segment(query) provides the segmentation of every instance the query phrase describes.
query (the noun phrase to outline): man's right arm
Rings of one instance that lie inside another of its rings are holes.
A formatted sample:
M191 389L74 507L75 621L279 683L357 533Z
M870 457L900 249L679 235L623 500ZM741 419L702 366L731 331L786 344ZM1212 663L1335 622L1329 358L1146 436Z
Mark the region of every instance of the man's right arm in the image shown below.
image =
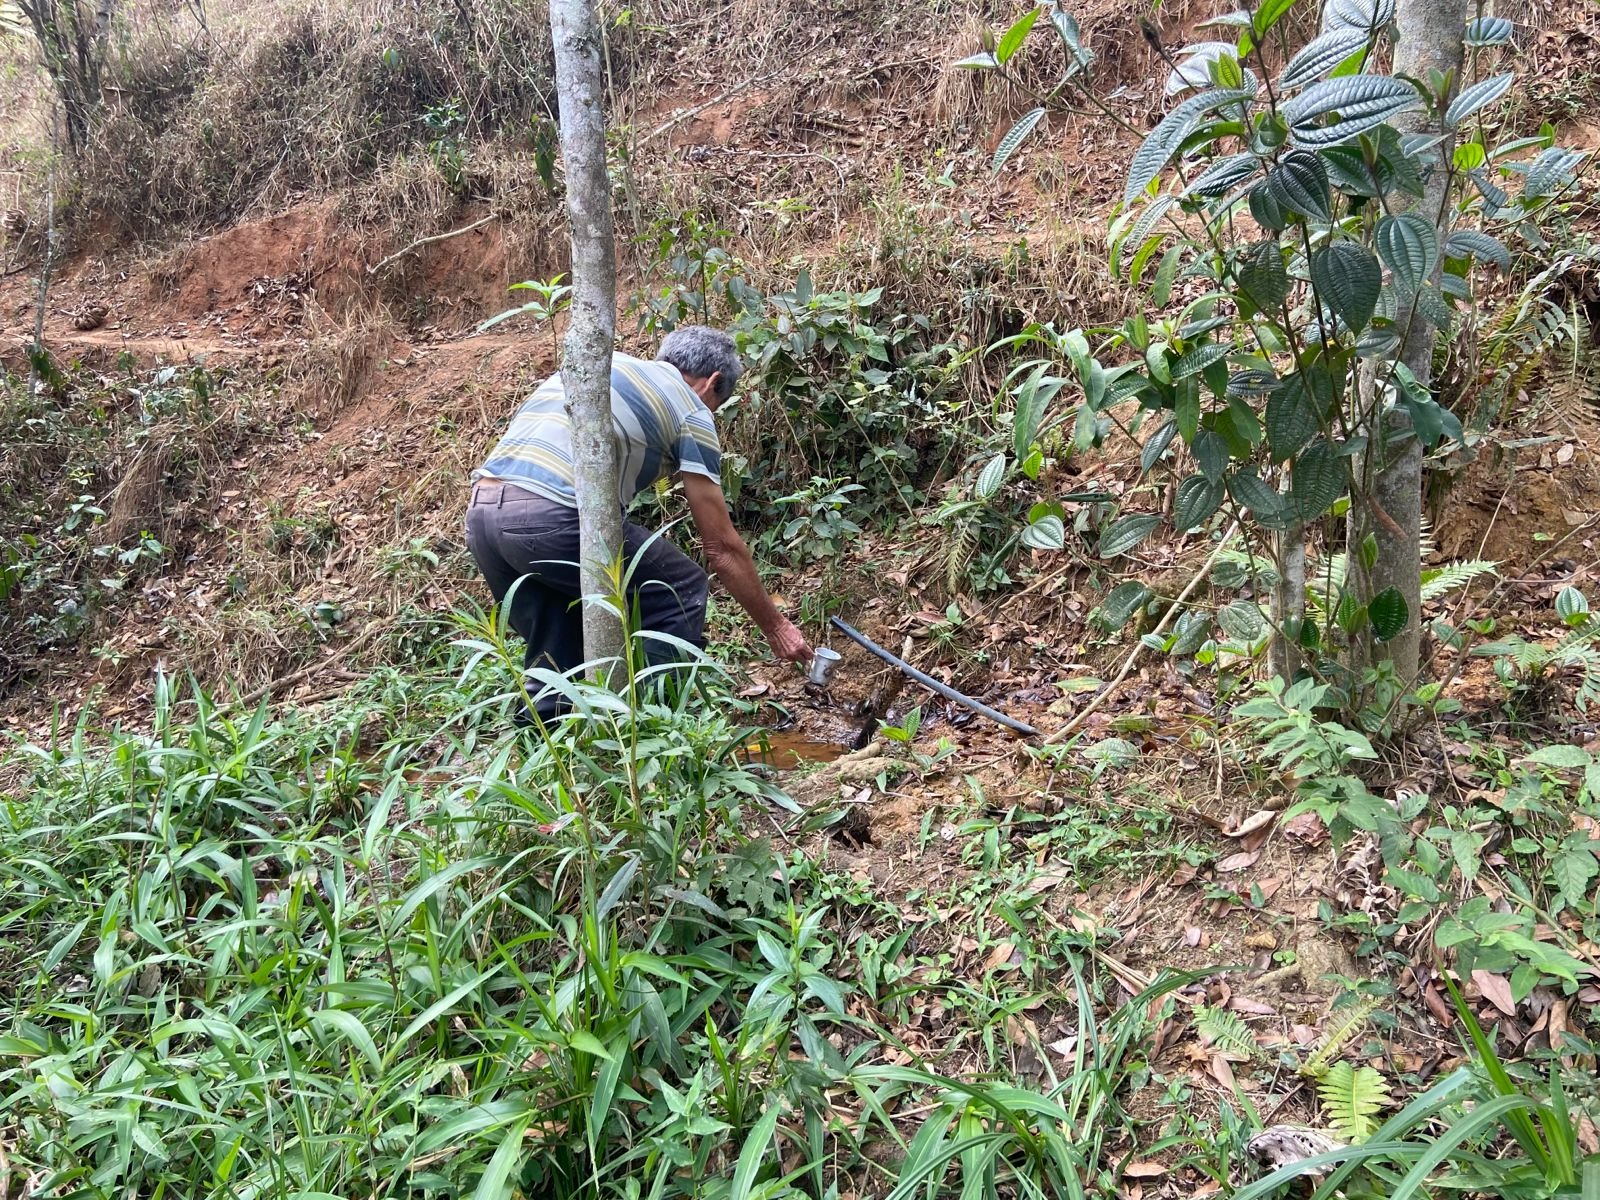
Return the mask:
M704 475L684 471L677 476L684 488L695 524L701 538L707 565L762 630L776 655L782 659L803 663L811 657L811 648L798 628L780 613L762 585L750 551L732 524L720 484Z

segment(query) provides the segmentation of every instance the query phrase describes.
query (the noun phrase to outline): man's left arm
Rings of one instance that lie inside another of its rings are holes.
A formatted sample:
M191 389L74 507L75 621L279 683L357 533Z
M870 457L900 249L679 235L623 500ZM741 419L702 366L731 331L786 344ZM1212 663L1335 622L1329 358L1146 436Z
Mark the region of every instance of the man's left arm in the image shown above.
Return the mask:
M801 631L780 612L762 585L751 553L732 523L719 481L695 472L680 472L676 479L683 485L695 525L700 535L707 565L762 630L777 658L804 664L811 658L812 650Z

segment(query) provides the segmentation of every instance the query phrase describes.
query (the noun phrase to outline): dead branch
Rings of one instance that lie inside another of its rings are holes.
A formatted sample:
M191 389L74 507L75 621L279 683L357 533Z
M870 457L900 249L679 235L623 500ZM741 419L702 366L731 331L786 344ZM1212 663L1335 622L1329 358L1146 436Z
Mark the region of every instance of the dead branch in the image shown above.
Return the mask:
M498 218L499 213L493 212L473 223L461 228L444 233L417 239L407 246L368 268L369 275L374 275L403 257L422 247L454 238L473 231Z

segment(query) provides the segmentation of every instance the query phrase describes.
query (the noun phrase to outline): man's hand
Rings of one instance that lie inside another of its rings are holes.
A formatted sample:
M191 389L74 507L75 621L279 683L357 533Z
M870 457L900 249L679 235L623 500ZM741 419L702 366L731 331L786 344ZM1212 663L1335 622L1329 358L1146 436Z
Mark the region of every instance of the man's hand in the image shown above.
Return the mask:
M808 663L814 652L799 629L789 620L780 616L779 621L768 634L768 641L775 655L781 660L791 661L803 665Z

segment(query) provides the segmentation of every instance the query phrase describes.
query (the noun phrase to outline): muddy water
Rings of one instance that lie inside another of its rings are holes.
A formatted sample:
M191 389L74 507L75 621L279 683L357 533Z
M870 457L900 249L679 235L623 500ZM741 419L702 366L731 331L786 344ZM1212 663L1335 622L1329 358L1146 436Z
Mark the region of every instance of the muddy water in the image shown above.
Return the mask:
M849 748L841 742L814 739L803 729L769 730L764 738L752 738L744 749L745 756L749 761L763 764L775 770L784 771L793 769L808 763L827 762L839 757Z

